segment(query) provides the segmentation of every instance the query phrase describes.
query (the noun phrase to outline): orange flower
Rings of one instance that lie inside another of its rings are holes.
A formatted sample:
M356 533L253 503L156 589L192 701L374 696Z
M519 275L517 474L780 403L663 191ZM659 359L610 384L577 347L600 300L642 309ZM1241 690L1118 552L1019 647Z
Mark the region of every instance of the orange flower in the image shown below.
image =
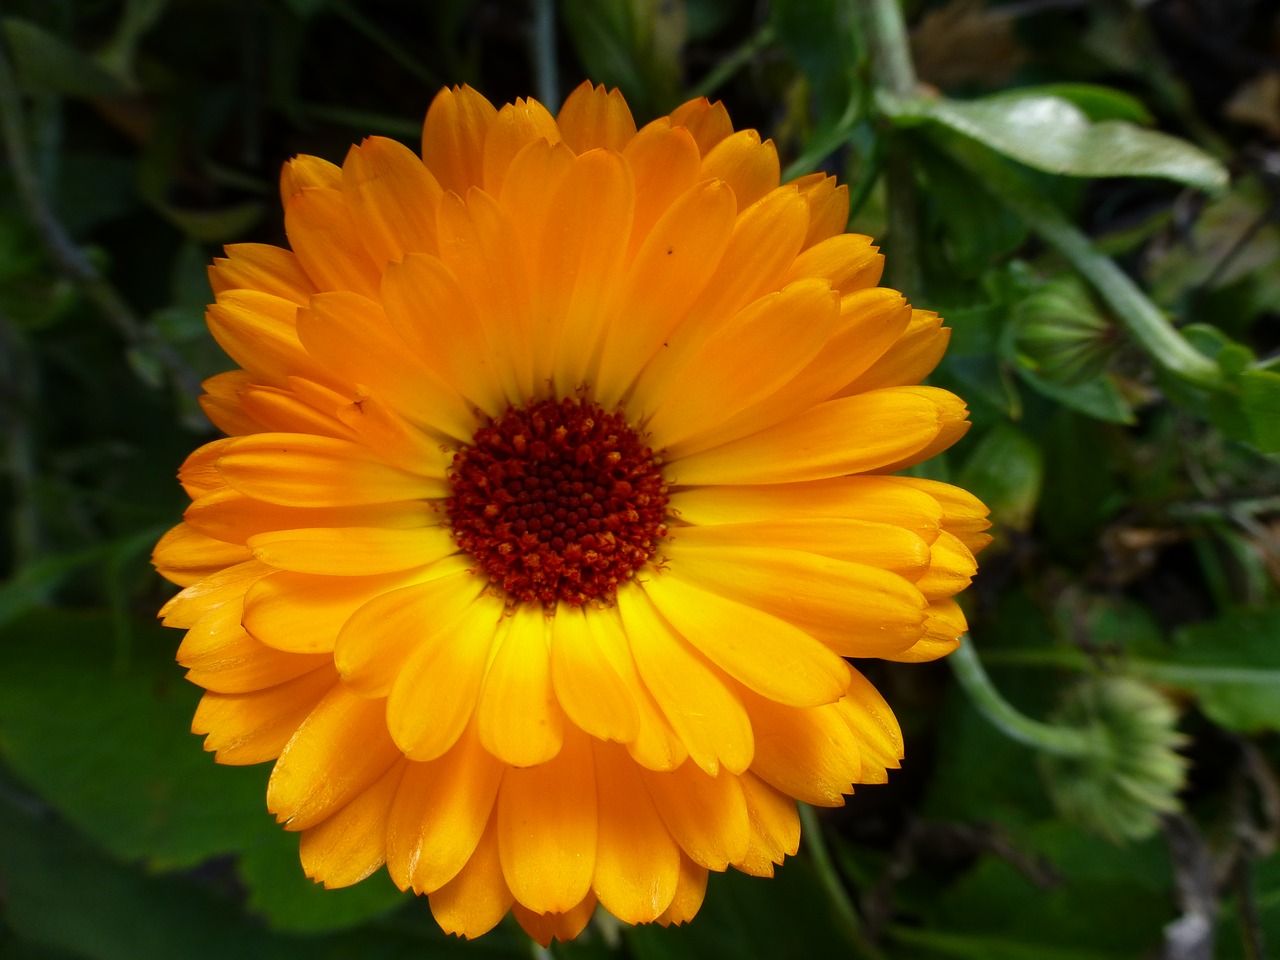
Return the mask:
M385 864L398 886L426 894L443 929L473 938L510 912L541 943L576 936L599 904L625 922L683 923L700 907L709 869L766 875L798 846L797 801L838 806L854 784L884 781L903 753L892 711L845 657L924 661L953 650L966 624L952 597L971 580L987 511L961 489L889 474L950 446L967 428L963 402L943 390L917 385L942 356L948 331L878 283L882 260L868 238L845 233L847 193L821 173L780 186L777 153L752 130L734 132L723 106L696 99L638 131L620 94L583 84L555 118L532 99L496 108L469 87L440 92L426 116L421 157L381 137L352 148L341 168L308 156L289 162L281 180L290 250L244 243L214 263L209 329L240 368L206 382L205 411L228 436L196 450L179 474L194 503L155 550L158 569L184 588L162 611L167 624L188 630L177 657L205 693L193 724L221 763L275 762L267 804L288 830L299 831L305 872L328 887L353 884Z

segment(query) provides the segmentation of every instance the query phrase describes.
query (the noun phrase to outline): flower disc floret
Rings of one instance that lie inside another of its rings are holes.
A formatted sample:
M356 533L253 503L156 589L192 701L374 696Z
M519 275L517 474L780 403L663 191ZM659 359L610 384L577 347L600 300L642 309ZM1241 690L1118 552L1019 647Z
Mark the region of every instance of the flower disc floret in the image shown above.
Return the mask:
M454 538L513 603L538 601L551 610L559 600L578 607L592 600L611 604L619 584L629 579L652 558L666 532L667 487L653 453L619 413L607 413L589 400L541 400L521 408L511 408L479 430L471 443L455 453L449 477L453 493L445 504Z

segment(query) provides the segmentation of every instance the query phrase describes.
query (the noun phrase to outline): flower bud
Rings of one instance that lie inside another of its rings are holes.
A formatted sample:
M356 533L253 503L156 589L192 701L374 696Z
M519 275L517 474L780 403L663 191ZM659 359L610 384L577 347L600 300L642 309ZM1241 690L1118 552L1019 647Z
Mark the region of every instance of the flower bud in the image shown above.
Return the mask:
M1064 385L1078 384L1099 376L1104 372L1114 350L1116 330L1107 317L1102 314L1079 280L1071 276L1058 276L1040 285L1014 307L1012 317L1013 346L1018 360L1033 373L1047 380Z

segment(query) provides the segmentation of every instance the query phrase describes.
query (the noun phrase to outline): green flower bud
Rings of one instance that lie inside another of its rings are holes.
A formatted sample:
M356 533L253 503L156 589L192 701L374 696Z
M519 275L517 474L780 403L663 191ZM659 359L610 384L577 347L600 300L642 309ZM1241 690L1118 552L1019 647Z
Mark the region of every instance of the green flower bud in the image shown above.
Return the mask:
M1114 350L1116 331L1109 319L1102 314L1081 282L1072 276L1058 276L1040 285L1015 306L1012 313L1012 333L1014 350L1018 361L1033 373L1047 380L1064 385L1078 384L1103 375Z
M1176 750L1185 740L1176 730L1177 713L1171 701L1141 681L1124 677L1105 677L1086 680L1069 694L1054 721L1056 725L1085 730L1094 748L1077 755L1044 753L1039 757L1044 784L1060 813L1067 819L1116 841L1142 839L1157 831L1160 815L1181 809L1177 796L1184 783L1187 761Z

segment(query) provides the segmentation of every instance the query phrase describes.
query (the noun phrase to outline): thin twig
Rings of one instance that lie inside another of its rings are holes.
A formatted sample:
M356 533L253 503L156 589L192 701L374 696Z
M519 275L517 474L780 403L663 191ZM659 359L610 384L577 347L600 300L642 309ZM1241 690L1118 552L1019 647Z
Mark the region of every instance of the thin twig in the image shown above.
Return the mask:
M556 111L559 105L558 72L558 56L556 40L555 11L555 0L533 0L533 19L530 40L535 76L535 88L540 102L550 111Z

